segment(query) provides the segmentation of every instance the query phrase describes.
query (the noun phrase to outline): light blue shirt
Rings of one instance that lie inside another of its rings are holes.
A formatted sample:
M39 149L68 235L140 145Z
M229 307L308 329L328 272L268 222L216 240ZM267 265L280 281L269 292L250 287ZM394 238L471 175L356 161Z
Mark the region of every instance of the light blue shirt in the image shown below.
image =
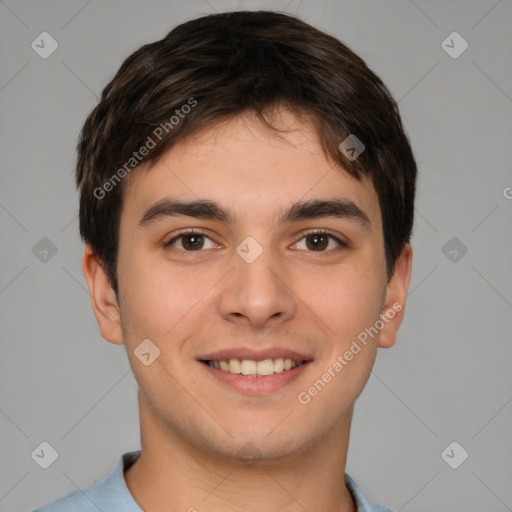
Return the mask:
M115 467L109 475L91 488L75 491L59 500L35 510L32 512L143 512L132 496L126 485L124 478L124 470L136 461L141 452L137 450L123 454ZM345 473L345 483L352 494L357 505L357 512L391 512L388 508L373 504L367 500L355 482L349 475Z

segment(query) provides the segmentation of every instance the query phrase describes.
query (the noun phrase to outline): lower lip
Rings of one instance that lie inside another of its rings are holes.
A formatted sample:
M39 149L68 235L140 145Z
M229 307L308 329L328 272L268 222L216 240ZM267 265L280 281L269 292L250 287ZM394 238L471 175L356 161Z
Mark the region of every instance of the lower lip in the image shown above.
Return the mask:
M308 361L297 367L267 376L259 377L252 377L221 370L199 361L199 364L215 378L231 388L248 395L262 395L274 393L283 388L298 378L305 370L312 361Z

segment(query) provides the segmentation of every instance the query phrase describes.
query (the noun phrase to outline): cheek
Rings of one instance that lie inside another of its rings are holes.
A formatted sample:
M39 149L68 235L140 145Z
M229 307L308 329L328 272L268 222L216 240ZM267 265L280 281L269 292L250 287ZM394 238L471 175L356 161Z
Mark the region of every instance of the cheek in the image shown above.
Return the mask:
M135 251L129 254L126 249L121 251L118 263L118 275L123 325L127 332L129 341L134 344L138 338L161 338L162 334L172 327L174 320L174 316L179 315L180 298L179 283L170 283L161 264L155 261L150 261Z
M135 377L144 392L152 396L151 400L162 400L160 395L173 396L179 395L180 387L172 377L181 373L185 364L190 364L182 354L182 348L186 339L186 330L190 329L189 316L193 315L194 307L205 293L201 287L192 286L188 277L180 273L171 275L160 263L154 262L150 265L140 265L135 258L123 268L123 279L130 285L125 287L121 296L121 319L125 336L125 344ZM150 365L146 366L137 357L138 348L142 341L148 339L152 341L149 351L158 355Z
M168 261L161 257L148 258L134 253L130 258L125 257L124 261L119 261L120 282L124 285L122 291L120 286L123 321L130 338L154 338L163 348L173 341L173 351L178 348L175 341L183 338L198 312L209 306L215 293L215 288L222 275L221 269L204 269L200 272L193 265L176 270Z
M365 265L362 261L360 265L351 265L330 274L324 278L315 280L313 285L309 287L309 294L307 303L329 329L327 333L329 340L308 386L301 390L298 400L313 417L320 417L326 425L339 423L355 401L367 382L374 363L377 351L378 333L367 334L379 318L385 286L380 268Z
M301 290L301 297L304 301L326 325L335 345L342 345L348 344L363 330L376 322L380 315L385 288L385 280L382 276L382 268L364 261L362 257L358 262L345 265L319 276L302 281Z

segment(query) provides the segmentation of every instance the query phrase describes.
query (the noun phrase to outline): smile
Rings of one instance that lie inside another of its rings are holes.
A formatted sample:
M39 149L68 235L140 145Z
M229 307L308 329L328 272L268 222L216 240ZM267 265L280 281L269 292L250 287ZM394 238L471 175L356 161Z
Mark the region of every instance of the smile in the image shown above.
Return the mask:
M265 377L291 370L299 366L303 365L305 361L299 361L287 358L266 359L258 361L250 359L242 359L230 358L232 359L208 360L201 361L204 363L216 369L233 374L238 374L249 377Z

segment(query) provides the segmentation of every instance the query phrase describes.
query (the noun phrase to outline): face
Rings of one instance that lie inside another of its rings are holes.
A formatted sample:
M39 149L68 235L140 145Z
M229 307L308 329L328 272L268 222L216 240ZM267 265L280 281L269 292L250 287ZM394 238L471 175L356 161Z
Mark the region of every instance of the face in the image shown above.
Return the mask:
M103 337L114 343L124 343L140 392L141 415L177 440L225 457L237 457L249 446L265 459L279 458L311 448L322 439L334 439L350 422L352 407L369 377L378 345L390 346L394 341L409 280L410 252L389 283L386 278L382 223L377 194L369 181L358 181L326 159L312 127L282 109L277 123L289 131L279 139L248 113L176 144L155 166L138 168L125 191L120 228L118 265L119 301L109 318L117 315L122 329L96 311ZM152 364L146 365L136 356L144 339L143 359Z

